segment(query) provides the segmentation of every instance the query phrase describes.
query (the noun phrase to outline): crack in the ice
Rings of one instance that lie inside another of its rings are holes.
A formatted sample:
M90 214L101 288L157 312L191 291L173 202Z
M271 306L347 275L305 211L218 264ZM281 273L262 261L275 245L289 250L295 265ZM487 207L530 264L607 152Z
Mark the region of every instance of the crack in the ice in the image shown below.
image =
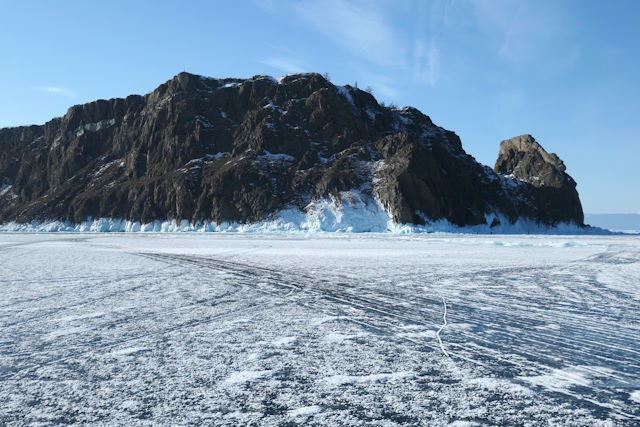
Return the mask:
M440 348L445 356L449 358L450 358L450 356L444 347L440 336L440 332L447 326L447 307L446 302L444 297L442 297L443 307L444 305L443 319L443 323L440 327L436 333L436 336L439 343Z

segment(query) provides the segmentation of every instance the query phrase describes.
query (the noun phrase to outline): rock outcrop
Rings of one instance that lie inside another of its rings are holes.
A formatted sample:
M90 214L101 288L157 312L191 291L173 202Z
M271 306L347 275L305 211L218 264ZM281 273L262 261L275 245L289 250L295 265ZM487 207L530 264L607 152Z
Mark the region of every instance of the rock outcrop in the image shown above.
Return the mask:
M349 191L357 191L366 201L381 204L395 222L419 224L442 219L456 225L496 224L524 217L548 226L563 222L584 223L574 181L564 172L564 165L556 156L547 154L530 136L503 142L495 172L466 154L457 135L432 123L429 117L414 108L392 108L379 104L371 94L350 86L336 86L319 74L289 75L277 81L264 75L246 79L213 79L182 72L145 96L133 95L123 99L101 100L71 107L66 114L43 125L0 129L0 223L55 219L79 222L90 218L118 218L146 222L166 219L248 223L262 220L283 209L296 208L304 212L315 201L330 198L340 204Z
M499 155L494 168L496 172L524 182L533 187L530 191L538 212L537 219L543 223L572 222L583 225L584 217L580 200L576 188L576 182L565 172L566 168L562 160L555 153L549 153L530 135L522 135L501 142Z

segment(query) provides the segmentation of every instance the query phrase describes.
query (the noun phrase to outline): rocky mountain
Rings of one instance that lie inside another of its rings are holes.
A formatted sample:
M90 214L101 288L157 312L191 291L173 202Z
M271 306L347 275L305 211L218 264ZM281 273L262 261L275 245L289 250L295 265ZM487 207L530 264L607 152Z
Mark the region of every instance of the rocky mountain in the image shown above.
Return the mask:
M213 79L182 72L147 95L99 101L71 107L66 114L43 125L0 129L0 223L55 219L80 222L90 218L118 218L146 223L156 220L176 220L250 223L267 219L288 208L307 213L328 201L332 210L347 206L368 208L374 205L396 223L422 224L443 220L458 226L485 224L496 226L525 218L545 226L568 222L583 226L583 215L575 184L558 157L545 151L529 134L502 142L495 170L480 164L463 150L459 136L434 124L429 117L414 108L394 108L379 104L371 94L351 86L336 86L318 73L290 75L277 80L263 75L247 79Z

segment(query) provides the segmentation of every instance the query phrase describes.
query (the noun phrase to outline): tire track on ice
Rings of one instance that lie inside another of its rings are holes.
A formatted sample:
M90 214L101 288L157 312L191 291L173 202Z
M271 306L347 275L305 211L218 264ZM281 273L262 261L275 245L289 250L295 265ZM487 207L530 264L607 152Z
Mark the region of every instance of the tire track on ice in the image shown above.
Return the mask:
M18 321L4 325L2 327L11 327L21 325L39 319L50 314L61 312L71 309L73 309L104 300L123 295L127 293L133 292L143 288L149 286L149 283L136 285L131 287L106 293L96 297L92 297L81 301L72 303L65 306L56 307L43 313L39 312L38 314L26 319L21 319ZM92 287L99 287L106 284L113 285L144 276L149 276L146 272L126 276L114 279L110 279L91 284ZM77 288L84 288L85 284L79 284L58 293L26 301L21 301L20 304L27 302L41 302L49 299L53 299L66 296L70 293L74 292ZM171 274L161 279L171 279L179 276L179 274ZM10 306L0 307L0 309L11 307Z
M338 284L344 289L343 283L338 283L329 280L307 276L303 273L297 271L295 275L308 279L310 282L324 285L323 297L335 298L336 302L360 308L379 312L384 315L388 315L407 323L431 327L432 325L421 320L425 313L411 310L404 307L400 310L394 310L389 308L389 301L381 301L373 298L365 299L362 295L326 289L327 284L334 287ZM277 280L286 281L283 271L261 266L256 266L213 258L205 258L195 257L206 263L215 263L217 268L226 268L236 272L238 268L242 268L245 273L251 271L256 275L262 275L266 272L277 275ZM541 333L535 339L523 336L521 331L503 332L515 339L525 340L533 345L533 350L542 341L548 348L557 347L558 342L563 342L567 346L578 352L581 352L588 356L588 352L580 349L580 344L572 345L572 341L546 333L546 338L541 340ZM459 335L465 336L469 339L486 343L487 348L495 347L495 342L480 337L476 334L469 334L464 331L458 331ZM482 322L475 322L467 317L459 319L465 322L484 327L490 321L496 321L494 312L494 316ZM530 361L540 354L534 351L531 353L519 351L516 352ZM317 290L297 284L293 284L309 292L317 292ZM349 288L359 292L361 288L353 285L348 285ZM504 322L511 323L516 323L511 315ZM522 330L528 330L530 326L521 322ZM180 260L185 261L193 257L182 256ZM553 365L550 363L539 366L546 368ZM610 358L596 355L607 360L615 360ZM415 316L406 316L407 312L411 313ZM595 345L601 342L590 342ZM586 338L581 344L586 343ZM379 308L384 306L385 310Z
M0 377L0 381L10 380L25 372L54 364L58 362L80 357L85 355L115 347L119 345L148 337L161 335L166 333L170 333L185 327L195 326L217 320L219 316L214 316L202 321L188 321L174 327L153 332L149 332L131 337L109 342L103 345L95 346L91 343L86 343L85 346L92 346L89 350L69 354L63 357L58 357L48 361L24 367L11 371L10 375ZM140 323L146 320L157 318L165 318L183 311L187 311L195 307L203 306L203 301L199 300L190 304L179 306L169 310L165 310L161 312L151 312L144 315L136 315L123 318L117 319L118 324L125 324L133 322ZM241 284L235 289L232 288L223 295L217 295L209 300L218 300L222 299L221 303L227 303L226 298L234 295L243 290L247 287ZM10 353L14 356L27 356L31 359L51 353L50 349L38 352L18 353ZM246 311L256 306L251 299L247 308L238 310L234 308L228 312L224 313L225 316ZM160 284L163 282L155 281L153 283L136 286L137 289ZM209 308L217 306L219 304L207 305Z
M255 284L255 278L275 282L277 286L289 290L293 288L299 291L308 293L318 296L322 299L332 301L340 307L350 307L376 313L384 317L402 321L400 325L383 322L386 326L394 330L405 324L415 324L423 326L430 331L435 324L425 322L418 318L409 317L381 309L380 307L387 307L388 301L381 302L377 300L365 300L355 295L325 288L317 289L297 283L298 276L289 277L281 271L261 266L256 266L208 257L177 255L168 254L146 253L145 256L158 257L171 259L178 263L188 262L203 267L238 275L250 279L251 284ZM406 337L398 336L394 333L382 328L388 336L395 340L408 341L421 346L425 346L440 352L440 348L436 343L430 344L424 341L418 341ZM486 366L483 362L469 358L464 355L449 352L449 357L455 357L475 365ZM369 327L380 330L380 326L358 319L356 323L365 324ZM302 304L314 310L320 308L307 304ZM280 293L273 296L283 297ZM313 281L317 281L317 277L312 277ZM300 300L295 303L301 304Z
M185 328L200 326L218 320L241 313L254 309L255 305L249 304L250 305L241 309L233 308L223 313L216 315L210 316L205 319L187 321L169 328L142 334L111 342L103 346L93 347L89 349L46 361L46 362L35 365L29 366L13 372L11 376L0 377L0 381L5 381L20 380L24 379L23 374L62 362L73 359L77 359L91 354L103 352L119 346L123 344L127 344L147 338L170 334ZM16 377L21 376L21 378Z
M343 283L337 283L313 277L306 276L309 281L325 285L324 289L317 289L302 285L286 277L284 272L267 267L257 266L214 258L182 255L178 256L163 254L161 256L175 258L180 262L189 262L236 274L240 272L247 277L251 275L265 277L265 273L270 273L272 282L282 282L290 286L320 295L326 299L333 299L336 303L375 312L384 316L394 318L408 324L417 324L429 328L433 325L423 322L420 318L408 316L404 313L411 310L389 310L389 301L382 301L371 298L365 299L361 296L346 292L338 292L334 289L330 290L326 289L327 283L331 286L340 285L344 289ZM541 356L540 352L535 349L539 347L541 337L530 338L522 335L522 331L503 332L515 339L527 341L530 345L529 352L508 348L509 351L521 356L531 364L537 365L541 373L556 364L549 362L542 364L533 361ZM458 334L469 340L484 343L485 353L494 353L490 350L497 342L480 337L476 334L470 334L464 331L459 331ZM557 348L557 343L562 340L555 336L550 335L543 341L548 349ZM485 326L488 321L496 321L495 316L483 322L474 322L467 318L461 318L464 322ZM494 358L505 362L509 361L503 357L504 353L496 352ZM588 353L574 346L575 351ZM361 289L352 285L347 287L356 290ZM504 320L512 323L514 319L510 318ZM305 275L297 273L295 276L305 277ZM523 325L524 330L528 329L528 325ZM450 344L465 349L458 344ZM425 314L417 312L418 317ZM384 306L385 310L379 308Z
M321 289L313 288L300 284L283 272L266 267L250 265L207 257L187 256L178 256L177 259L181 262L189 261L210 268L227 271L232 274L240 274L246 277L255 276L272 283L277 281L289 288L288 296L296 289L302 292L308 292L333 301L340 305L363 309L376 313L380 316L401 320L407 323L420 324L426 326L432 326L414 318L400 315L394 312L382 309L379 307L388 308L389 300L383 301L377 300L373 298L365 299L347 292L337 292L326 288L328 282L324 281L325 288ZM551 368L551 364L541 364L535 361L531 353L517 352L523 356L529 366L534 365L538 374L543 374ZM506 357L514 348L504 348L504 351L490 351L496 355L490 358L508 364L513 362ZM454 357L487 367L487 365L458 353L453 353ZM563 393L575 399L593 403L593 399L583 395L578 396L570 393ZM425 343L410 339L406 340L401 337L396 337L389 333L395 340L409 341L424 347ZM368 322L354 318L354 322L378 329L379 327ZM612 395L611 390L594 388L594 392ZM495 343L486 340L487 345L482 347L485 354ZM323 283L323 280L316 277L311 277L313 283ZM629 415L620 409L619 409L613 411L622 416ZM442 346L438 349L451 358L450 354ZM343 284L333 282L329 284L334 286ZM472 339L477 340L476 336L468 335ZM597 405L612 410L609 406ZM357 289L353 286L345 286L351 289ZM446 311L446 301L443 301ZM393 329L396 325L390 324ZM444 324L439 331L443 330ZM616 376L608 375L615 378Z
M324 284L325 288L317 289L302 285L287 277L284 272L267 267L250 265L233 261L223 260L208 257L162 254L150 254L154 257L159 256L165 258L173 259L178 263L185 262L235 274L240 274L247 278L257 276L265 280L284 283L286 288L293 290L291 287L308 292L333 301L341 305L376 312L380 315L398 320L405 324L417 324L430 329L434 324L424 322L419 317L411 317L401 314L408 310L390 310L388 306L389 301L381 301L371 298L365 300L362 296L344 292L340 292L335 289L330 290L326 289L326 284L337 285L337 283L320 279L320 283ZM457 334L464 336L469 340L485 343L485 356L489 353L494 353L493 359L510 364L510 360L504 358L504 353L489 351L496 343L473 334L461 331ZM552 364L540 364L533 361L534 357L531 353L509 349L524 358L530 364L536 364L541 372L547 370ZM318 277L307 277L312 282L318 282ZM452 342L451 344L464 350L464 347ZM354 286L350 286L351 289L359 290ZM512 333L513 338L519 337L514 333ZM476 323L482 326L486 323ZM417 313L422 316L425 313ZM400 325L392 325L396 328ZM270 278L265 276L270 274Z

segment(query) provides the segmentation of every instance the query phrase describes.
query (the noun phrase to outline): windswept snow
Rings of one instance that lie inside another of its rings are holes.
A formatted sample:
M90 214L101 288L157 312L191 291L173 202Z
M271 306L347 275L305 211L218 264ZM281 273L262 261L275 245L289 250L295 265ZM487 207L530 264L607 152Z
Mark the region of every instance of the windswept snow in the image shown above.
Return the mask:
M640 420L640 322L640 238L624 236L512 236L348 234L318 235L284 234L5 234L0 235L0 424L151 424L282 425L287 423L317 425L637 425Z

